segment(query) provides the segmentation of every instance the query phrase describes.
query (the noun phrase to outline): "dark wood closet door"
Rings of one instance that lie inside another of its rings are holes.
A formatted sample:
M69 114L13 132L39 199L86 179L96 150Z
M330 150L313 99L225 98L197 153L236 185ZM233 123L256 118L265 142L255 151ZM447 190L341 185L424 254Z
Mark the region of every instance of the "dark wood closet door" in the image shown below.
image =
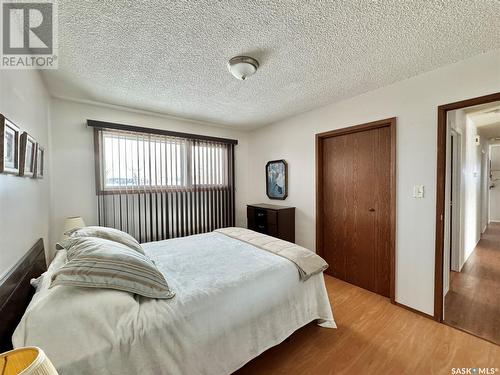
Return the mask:
M391 266L391 130L388 126L379 128L335 136L323 140L322 170L323 192L323 224L322 233L323 255L330 266L327 272L338 278L385 296L390 297Z

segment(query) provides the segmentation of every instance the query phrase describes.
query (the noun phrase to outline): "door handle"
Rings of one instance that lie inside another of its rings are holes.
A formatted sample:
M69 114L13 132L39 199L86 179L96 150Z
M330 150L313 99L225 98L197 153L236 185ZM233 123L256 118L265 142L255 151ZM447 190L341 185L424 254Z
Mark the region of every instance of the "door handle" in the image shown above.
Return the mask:
M370 213L371 212L375 212L375 209L373 208L369 208Z

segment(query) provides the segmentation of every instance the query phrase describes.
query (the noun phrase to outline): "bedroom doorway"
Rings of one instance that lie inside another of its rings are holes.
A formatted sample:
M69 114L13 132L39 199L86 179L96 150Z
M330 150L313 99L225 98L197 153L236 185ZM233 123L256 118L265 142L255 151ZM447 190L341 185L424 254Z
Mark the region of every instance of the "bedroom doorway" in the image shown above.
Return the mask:
M500 227L494 222L498 220L495 214L499 206L495 196L498 192L495 186L498 176L500 154L498 153L500 136L500 100L499 101L452 110L447 113L447 130L448 134L446 162L446 183L445 234L444 241L445 245L443 275L443 323L496 343L500 343L500 269Z
M495 207L494 200L494 167L490 165L496 145L500 140L500 93L488 95L439 106L438 111L436 238L434 319L451 326L496 343L500 342L499 326L500 304L497 291L500 283L500 225L495 225L492 211Z
M316 135L317 197L316 245L318 253L330 264L327 274L394 300L394 291L395 267L394 263L395 239L395 173L396 141L396 119L393 118L336 130Z

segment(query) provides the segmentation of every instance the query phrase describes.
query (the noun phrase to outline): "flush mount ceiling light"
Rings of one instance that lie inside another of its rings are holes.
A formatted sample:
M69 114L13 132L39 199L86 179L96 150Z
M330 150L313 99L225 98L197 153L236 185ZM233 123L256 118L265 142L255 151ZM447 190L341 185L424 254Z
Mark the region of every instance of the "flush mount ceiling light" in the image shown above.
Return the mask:
M237 56L230 59L228 63L228 68L233 76L240 80L244 80L255 73L258 69L259 65L258 61L253 58L246 56Z

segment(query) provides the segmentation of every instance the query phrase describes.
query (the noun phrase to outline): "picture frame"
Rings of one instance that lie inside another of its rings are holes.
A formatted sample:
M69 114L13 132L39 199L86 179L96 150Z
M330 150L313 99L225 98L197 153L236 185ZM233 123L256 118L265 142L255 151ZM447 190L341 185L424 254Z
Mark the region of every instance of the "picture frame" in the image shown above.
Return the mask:
M22 132L20 139L20 153L19 172L19 176L29 177L33 177L35 173L36 159L36 141L27 132Z
M270 161L266 164L266 193L269 199L284 200L288 197L288 169L287 162L281 158L280 160L276 160Z
M44 162L45 150L38 142L36 145L36 149L35 168L34 177L38 179L43 179L44 176L45 166Z
M19 172L20 129L12 122L0 113L0 173L18 174Z

